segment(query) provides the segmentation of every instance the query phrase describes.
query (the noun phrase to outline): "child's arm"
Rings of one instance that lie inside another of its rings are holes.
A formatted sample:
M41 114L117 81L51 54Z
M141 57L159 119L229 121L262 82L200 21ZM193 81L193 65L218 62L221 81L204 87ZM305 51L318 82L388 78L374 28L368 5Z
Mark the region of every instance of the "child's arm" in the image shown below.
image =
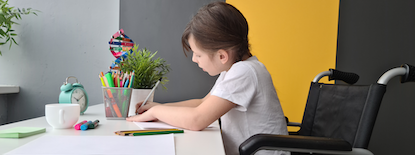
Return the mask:
M179 102L170 103L166 103L162 105L171 106L181 106L192 107L196 107L200 105L209 95L210 97L210 93L208 93L204 98L200 99L192 99ZM160 105L160 103L152 102L147 102L144 106L139 109L137 109L141 106L142 102L140 102L136 104L136 113L142 114L145 110L146 111L154 106L159 105Z
M169 106L183 106L192 107L196 107L198 106L210 96L210 93L208 93L204 98L200 99L192 99L179 102L169 103L164 104L164 105Z
M208 126L227 112L235 106L235 104L229 101L213 95L209 95L199 106L195 107L178 106L158 105L153 107L143 114L134 116L126 119L129 121L150 121L158 119L159 120L174 126L191 130L202 130Z

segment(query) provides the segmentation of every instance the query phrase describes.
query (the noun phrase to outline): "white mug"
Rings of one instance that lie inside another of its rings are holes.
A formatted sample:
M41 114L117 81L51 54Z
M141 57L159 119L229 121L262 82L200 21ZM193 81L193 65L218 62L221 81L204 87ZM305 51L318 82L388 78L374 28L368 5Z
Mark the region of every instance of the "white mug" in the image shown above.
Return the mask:
M79 118L80 114L80 106L77 104L49 104L45 105L45 116L48 123L50 125L54 128L59 129L71 128L74 124L76 124Z

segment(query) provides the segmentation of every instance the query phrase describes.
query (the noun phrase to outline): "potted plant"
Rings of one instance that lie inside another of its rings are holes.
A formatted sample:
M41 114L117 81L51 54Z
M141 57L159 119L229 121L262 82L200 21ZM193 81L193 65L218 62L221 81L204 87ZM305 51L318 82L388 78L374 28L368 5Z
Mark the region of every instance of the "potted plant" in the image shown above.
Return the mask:
M128 116L135 115L135 104L142 101L147 97L157 82L161 79L160 84L162 84L163 88L167 88L163 85L169 81L166 75L170 70L169 64L167 64L165 60L159 57L155 59L155 55L157 54L157 51L153 53L145 48L143 49L138 49L138 45L134 44L133 49L132 47L132 52L128 53L126 57L121 59L120 63L115 63L120 67L120 71L126 73L130 72L134 72L133 90L130 105L129 112ZM148 101L153 101L154 94L150 94L151 95Z
M26 8L18 9L20 8L9 7L8 4L8 0L4 1L5 0L0 0L0 10L1 8L0 17L0 38L3 40L0 42L0 46L1 46L9 42L10 42L9 49L10 49L13 43L17 45L19 45L18 44L13 37L17 35L12 28L14 24L18 25L18 23L12 20L14 19L21 20L21 15L25 15L32 14L38 15L35 13L40 11L36 10L32 10L31 8L24 9ZM0 52L0 57L2 54L0 50Z

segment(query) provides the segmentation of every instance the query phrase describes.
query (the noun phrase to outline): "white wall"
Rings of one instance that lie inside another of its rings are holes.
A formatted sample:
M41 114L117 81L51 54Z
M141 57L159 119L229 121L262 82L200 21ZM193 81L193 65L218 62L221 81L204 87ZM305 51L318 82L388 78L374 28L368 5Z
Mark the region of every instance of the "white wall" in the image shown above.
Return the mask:
M50 103L57 103L60 91L60 87L68 76L76 76L84 86L89 95L90 105L98 104L102 102L102 93L100 87L100 82L98 76L99 72L108 70L108 67L114 59L108 49L108 42L110 38L119 28L119 14L120 2L117 0L64 0L60 1L48 0L10 0L9 5L21 8L31 8L39 10L38 16L32 15L28 15L22 16L22 20L16 21L21 24L14 27L18 35L15 39L20 44L17 46L13 45L11 49L6 46L0 47L2 54L0 57L0 85L16 85L20 86L20 93L17 94L7 95L7 99L0 99L0 102L8 102L5 104L0 104L0 116L4 115L4 109L7 109L7 121L12 122L44 115L44 105Z

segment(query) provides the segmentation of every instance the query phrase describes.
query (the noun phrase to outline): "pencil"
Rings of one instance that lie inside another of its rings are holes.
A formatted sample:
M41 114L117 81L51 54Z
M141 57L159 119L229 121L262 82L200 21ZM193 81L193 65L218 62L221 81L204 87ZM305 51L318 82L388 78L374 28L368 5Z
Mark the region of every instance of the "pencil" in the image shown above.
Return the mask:
M134 70L131 74L131 78L130 83L128 88L132 88L133 87L134 77L135 73L134 75Z
M109 103L104 103L106 107L105 109L106 111L106 117L112 117L116 114L112 114L114 113L112 112L109 106Z
M184 133L184 131L183 130L175 129L162 129L158 130L139 130L123 131L118 131L114 133L121 136L131 136L148 135L153 135L162 134L179 133Z
M109 114L107 117L110 115L113 117L117 116L116 115L116 114L112 106L110 105L112 101L113 95L112 97L111 91L107 88L103 88L107 90L107 94L104 93L105 101L104 99L104 104L106 104L107 105L106 110L106 111L110 111L111 112L106 114Z
M121 75L117 74L116 79L117 83L117 87L120 87L120 77L119 79L120 76Z
M150 92L146 98L140 106L137 110L138 112L138 109L139 109L144 106L151 95L152 93L153 95L153 93L161 81L162 79L161 77L158 82L157 80L157 82Z
M120 131L116 131L115 134L126 133L142 132L151 131L176 131L180 129L162 129L152 128L154 129L144 130L130 130Z
M100 81L101 79L102 86L106 87L105 84L105 83L102 76L100 75L99 74Z
M134 136L149 135L154 135L163 134L178 133L184 133L184 131L183 130L180 130L176 131L155 131L141 132L137 132L128 134L128 136Z
M115 111L117 116L120 117L122 117L122 115L117 104L115 103L112 104L112 105Z
M103 76L102 77L104 81L104 87L110 87L108 83L107 77Z
M124 76L122 81L123 85L122 83L123 87L126 87L126 80L127 80L129 75L127 74L129 73L124 73Z

